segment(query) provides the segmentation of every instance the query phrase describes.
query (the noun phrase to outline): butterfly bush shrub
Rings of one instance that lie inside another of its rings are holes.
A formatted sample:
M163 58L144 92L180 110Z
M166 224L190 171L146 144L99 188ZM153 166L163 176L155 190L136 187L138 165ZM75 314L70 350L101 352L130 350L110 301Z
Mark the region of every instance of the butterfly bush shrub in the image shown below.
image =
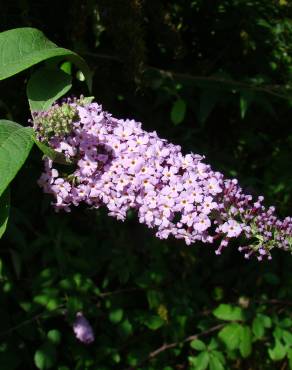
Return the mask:
M92 208L107 207L109 215L124 221L130 208L136 210L140 222L155 230L156 236L162 240L171 236L184 240L188 246L197 242L209 243L218 255L230 244L231 240L236 239L245 258L255 255L260 262L265 258L271 259L271 250L276 247L291 252L292 242L292 217L286 217L283 221L277 218L274 207L265 208L263 204L264 197L260 196L256 199L243 192L236 179L225 179L221 173L213 170L204 160L203 156L191 153L184 155L180 146L171 143L159 137L156 132L148 132L142 129L141 123L128 119L119 119L104 111L101 105L94 102L89 104L83 97L79 99L68 99L60 104L55 104L48 112L33 113L33 124L39 140L65 156L67 161L73 163L74 169L70 173L57 168L53 160L45 157L45 170L38 182L45 192L54 195L54 209L69 212L71 207L84 203Z

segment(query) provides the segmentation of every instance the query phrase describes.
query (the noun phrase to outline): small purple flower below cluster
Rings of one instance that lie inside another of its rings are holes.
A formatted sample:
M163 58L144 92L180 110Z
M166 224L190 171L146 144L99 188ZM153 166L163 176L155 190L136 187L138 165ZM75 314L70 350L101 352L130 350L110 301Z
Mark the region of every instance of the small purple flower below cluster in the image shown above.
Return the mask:
M93 330L91 326L88 321L81 312L76 313L76 318L73 324L73 330L77 339L83 343L88 344L92 343L95 340Z
M140 222L154 229L158 238L165 239L171 236L184 240L187 245L199 242L213 244L217 255L227 247L231 240L237 238L240 246L239 250L244 252L246 259L255 254L259 261L265 258L271 259L271 250L275 247L292 252L292 217L287 217L280 221L275 215L274 207L264 208L262 196L253 201L252 196L244 194L236 179L225 179L221 173L212 170L210 166L203 162L203 157L194 153L183 155L180 147L158 137L157 132L147 132L142 129L141 124L133 120L114 118L96 103L81 105L72 100L65 103L75 108L78 118L72 121L72 130L63 135L56 135L49 138L48 143L55 151L63 153L67 158L75 163L74 171L69 174L60 173L50 158L45 158L45 171L38 182L45 192L55 196L54 207L58 210L70 211L70 207L84 203L93 208L107 207L110 215L124 221L130 208L136 210ZM55 104L50 111L55 111L61 107ZM42 113L37 113L33 119L41 117ZM44 141L40 135L39 140Z

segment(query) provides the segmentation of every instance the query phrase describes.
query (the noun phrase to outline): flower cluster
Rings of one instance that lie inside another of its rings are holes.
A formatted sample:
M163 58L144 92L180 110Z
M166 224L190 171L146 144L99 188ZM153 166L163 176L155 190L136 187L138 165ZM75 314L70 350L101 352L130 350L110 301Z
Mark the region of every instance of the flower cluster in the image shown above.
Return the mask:
M180 147L158 137L157 132L145 132L139 122L114 118L96 103L79 104L77 100L68 99L64 104L53 106L45 116L56 117L59 112L64 112L64 105L70 108L70 131L66 123L63 134L59 124L57 134L48 136L43 135L39 124L44 113L34 114L35 129L39 134L39 139L74 163L75 167L72 173L63 173L55 167L52 159L45 158L45 171L38 182L45 192L55 195L54 207L58 210L70 211L70 207L85 203L92 208L107 207L110 215L124 221L130 208L136 210L140 222L155 230L157 238L165 239L171 236L184 240L188 246L198 241L215 245L217 255L235 238L239 239L240 248L246 258L255 255L260 260L271 257L270 251L275 247L292 251L292 218L288 217L281 221L275 215L274 206L267 209L263 206L263 197L253 200L252 196L244 194L236 179L225 179L221 173L212 170L210 166L203 161L204 157L192 153L183 156Z
M92 343L95 339L93 330L91 326L88 321L81 312L76 313L76 318L73 324L73 330L77 339L83 343L88 344Z

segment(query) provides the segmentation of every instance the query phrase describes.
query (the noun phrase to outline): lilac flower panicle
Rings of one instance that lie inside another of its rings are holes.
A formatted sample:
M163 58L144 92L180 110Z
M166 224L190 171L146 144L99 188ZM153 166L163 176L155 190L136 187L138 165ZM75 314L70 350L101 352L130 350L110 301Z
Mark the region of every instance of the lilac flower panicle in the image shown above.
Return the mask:
M95 339L93 330L87 319L85 318L81 312L76 313L76 318L73 324L73 330L77 339L83 343L88 344L92 343Z
M156 132L147 132L142 129L141 123L127 119L118 119L103 110L101 104L89 103L82 99L69 99L62 104L56 104L47 112L35 113L33 117L34 126L39 138L76 165L74 172L70 174L60 173L51 159L45 158L45 170L38 182L45 192L54 195L54 209L69 212L71 207L84 203L92 208L107 207L109 215L124 221L128 210L133 209L137 210L139 222L154 229L158 238L166 239L170 236L184 240L187 246L198 241L214 245L218 255L233 239L238 239L240 244L239 251L243 251L245 258L255 255L259 259L271 259L271 250L275 247L292 252L292 217L287 217L283 220L277 219L274 207L264 208L262 196L254 200L251 195L244 194L236 179L225 179L221 173L212 170L201 155L191 153L183 156L180 147L158 137Z

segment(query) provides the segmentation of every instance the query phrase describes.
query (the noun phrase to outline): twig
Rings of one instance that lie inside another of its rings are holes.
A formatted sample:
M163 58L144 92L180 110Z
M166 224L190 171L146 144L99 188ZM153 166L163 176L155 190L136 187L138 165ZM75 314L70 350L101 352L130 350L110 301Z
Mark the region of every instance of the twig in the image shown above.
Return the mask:
M292 301L288 301L277 299L270 299L268 300L256 300L254 301L258 303L275 304L284 305L288 306L292 306Z
M161 353L172 348L176 348L179 344L186 343L207 335L211 333L219 330L227 324L225 323L221 323L203 332L186 337L186 338L179 342L167 343L166 343L152 352L150 352L146 359L141 362L138 366L140 366L144 363L152 359L157 356ZM136 369L131 367L126 370L133 370Z
M151 359L155 357L166 350L170 349L175 347L181 343L184 343L192 341L197 339L200 337L205 336L211 333L220 329L224 326L225 326L225 323L221 323L201 333L200 333L186 337L182 342L177 342L166 344L165 344L149 354L147 359Z
M227 79L214 76L200 76L170 71L165 70L154 67L148 67L149 70L157 71L162 75L175 79L187 80L197 82L212 82L224 85L228 85L234 89L238 88L245 89L253 91L262 92L275 96L282 99L289 99L289 96L282 94L280 94L273 90L265 86L258 86L243 82L230 79Z
M60 309L64 307L64 305L60 305L62 306L59 306L55 309L49 312L43 312L39 313L32 317L12 327L7 330L0 333L0 337L8 335L26 325L34 321L36 321L43 316L45 316Z
M227 79L214 76L201 76L184 73L181 73L162 69L151 66L146 65L145 70L158 72L161 75L175 80L176 79L191 81L196 82L211 82L223 85L229 85L229 88L234 89L244 89L268 94L286 100L292 98L289 96L284 94L278 93L275 89L280 87L271 85L272 86L267 87L267 85L259 86L240 81L236 81L231 79ZM105 59L117 62L122 62L122 60L118 57L105 54L101 54L89 52L83 52L83 55L95 58L101 59Z
M140 291L145 290L142 288L135 287L131 288L127 288L114 291L107 292L101 293L97 296L99 297L103 297L101 298L105 297L118 294L126 293L136 291Z

